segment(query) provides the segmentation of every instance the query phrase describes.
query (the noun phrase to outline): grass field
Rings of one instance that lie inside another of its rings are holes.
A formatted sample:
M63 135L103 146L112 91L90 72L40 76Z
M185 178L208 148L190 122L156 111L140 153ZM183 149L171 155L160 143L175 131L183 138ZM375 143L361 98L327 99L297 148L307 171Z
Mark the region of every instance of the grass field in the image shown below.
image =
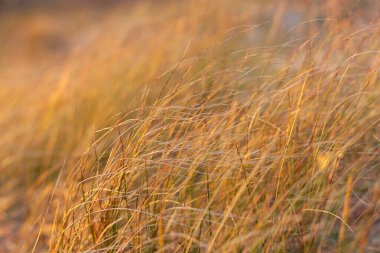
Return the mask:
M380 252L380 45L380 5L377 0L336 0L322 1L292 0L250 1L246 0L126 1L25 1L0 1L0 252Z

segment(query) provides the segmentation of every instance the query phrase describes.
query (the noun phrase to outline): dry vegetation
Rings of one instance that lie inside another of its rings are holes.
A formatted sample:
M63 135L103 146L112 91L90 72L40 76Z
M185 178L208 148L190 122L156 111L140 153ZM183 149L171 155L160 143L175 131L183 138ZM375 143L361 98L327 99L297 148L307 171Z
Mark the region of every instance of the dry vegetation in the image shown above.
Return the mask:
M6 6L0 14L1 55L0 64L0 146L0 252L380 252L380 83L378 78L380 63L380 7L377 1L243 1L198 1L123 1L110 4L28 4L17 7Z

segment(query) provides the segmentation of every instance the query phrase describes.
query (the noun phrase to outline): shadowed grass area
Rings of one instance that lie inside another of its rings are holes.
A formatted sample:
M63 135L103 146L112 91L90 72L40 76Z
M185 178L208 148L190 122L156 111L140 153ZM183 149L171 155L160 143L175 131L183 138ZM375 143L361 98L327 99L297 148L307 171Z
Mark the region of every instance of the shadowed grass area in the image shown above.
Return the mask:
M49 5L45 14L29 10L12 10L0 17L26 30L4 40L6 60L0 60L1 99L0 126L3 134L0 167L3 175L0 188L0 251L53 252L369 252L378 250L380 184L378 179L380 138L379 39L380 29L375 4L351 2L341 10L331 2L321 4L311 11L303 1L270 3L241 1L166 1L162 3L125 1L101 10L77 8L68 18ZM17 53L23 62L12 59L18 36L32 43ZM58 32L56 23L48 24L55 16L68 27ZM11 29L3 24L1 33Z

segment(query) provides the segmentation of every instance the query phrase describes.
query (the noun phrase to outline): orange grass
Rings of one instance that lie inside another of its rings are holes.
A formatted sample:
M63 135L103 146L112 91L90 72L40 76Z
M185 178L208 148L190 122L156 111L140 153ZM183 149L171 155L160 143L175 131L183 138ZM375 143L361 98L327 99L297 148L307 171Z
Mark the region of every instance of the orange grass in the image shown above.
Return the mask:
M376 6L352 4L339 11L331 0L315 9L315 13L308 9L299 12L309 18L285 30L284 17L293 8L306 8L304 1L271 3L240 1L191 1L158 3L142 1L137 3L120 3L114 8L104 10L106 18L92 27L95 38L89 45L72 50L64 57L52 55L38 66L47 66L58 59L63 61L40 71L49 77L40 83L6 85L11 68L0 71L3 75L0 96L3 106L0 116L0 127L3 132L1 169L3 176L0 191L0 243L4 244L2 251L49 252L323 252L368 252L380 249L376 234L379 230L380 109L379 56L380 25L376 16ZM248 17L269 7L270 22L252 22ZM14 68L28 73L39 68L30 63L23 65L15 63ZM44 29L44 21L38 19L27 27L29 31ZM75 37L78 31L73 28L63 32L65 38ZM73 22L79 22L81 14L79 9ZM15 16L15 22L25 22Z

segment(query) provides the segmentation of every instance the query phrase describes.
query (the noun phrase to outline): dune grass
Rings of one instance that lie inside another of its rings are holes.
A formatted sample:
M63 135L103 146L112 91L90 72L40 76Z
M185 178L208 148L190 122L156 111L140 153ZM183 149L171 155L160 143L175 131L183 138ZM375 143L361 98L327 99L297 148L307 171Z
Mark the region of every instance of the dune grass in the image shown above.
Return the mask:
M366 250L369 229L377 218L376 204L378 200L376 177L378 169L378 148L379 100L377 76L379 62L375 50L377 36L366 36L366 53L355 53L361 45L357 37L346 35L335 49L323 39L309 39L292 45L296 48L286 52L287 60L281 62L283 55L268 52L280 51L283 45L273 48L248 49L225 56L216 63L206 63L204 68L195 73L191 69L203 60L197 59L177 67L178 76L173 81L173 86L152 104L148 104L135 111L119 115L116 125L99 131L101 136L78 162L70 178L74 178L63 213L57 217L51 251L93 251L102 250L120 252L129 250L142 251L228 252L233 251L298 251L311 252L338 249L342 252L355 249ZM326 46L330 49L329 55L324 55ZM338 59L334 58L340 54L347 55ZM360 61L368 64L363 68ZM261 69L266 62L269 67Z
M188 1L180 3L168 1L166 14L152 15L161 9L156 4L145 2L136 4L129 15L134 19L136 38L115 38L124 25L115 26L124 17L118 8L111 10L107 19L98 26L104 29L111 27L118 31L98 37L90 47L71 52L59 67L59 74L33 91L27 86L1 87L0 99L5 102L0 115L0 128L4 132L1 169L4 176L1 180L1 225L0 242L4 242L4 251L47 252L331 252L369 252L378 250L380 184L379 180L380 124L379 42L380 26L376 18L362 24L357 20L365 14L357 15L360 5L340 13L328 4L319 10L325 18L300 23L284 32L281 22L289 3L280 1L274 10L271 22L249 23L250 12L269 7L265 3L199 2ZM214 16L208 14L210 9L216 10ZM143 26L145 34L136 33ZM111 45L112 50L100 50Z

